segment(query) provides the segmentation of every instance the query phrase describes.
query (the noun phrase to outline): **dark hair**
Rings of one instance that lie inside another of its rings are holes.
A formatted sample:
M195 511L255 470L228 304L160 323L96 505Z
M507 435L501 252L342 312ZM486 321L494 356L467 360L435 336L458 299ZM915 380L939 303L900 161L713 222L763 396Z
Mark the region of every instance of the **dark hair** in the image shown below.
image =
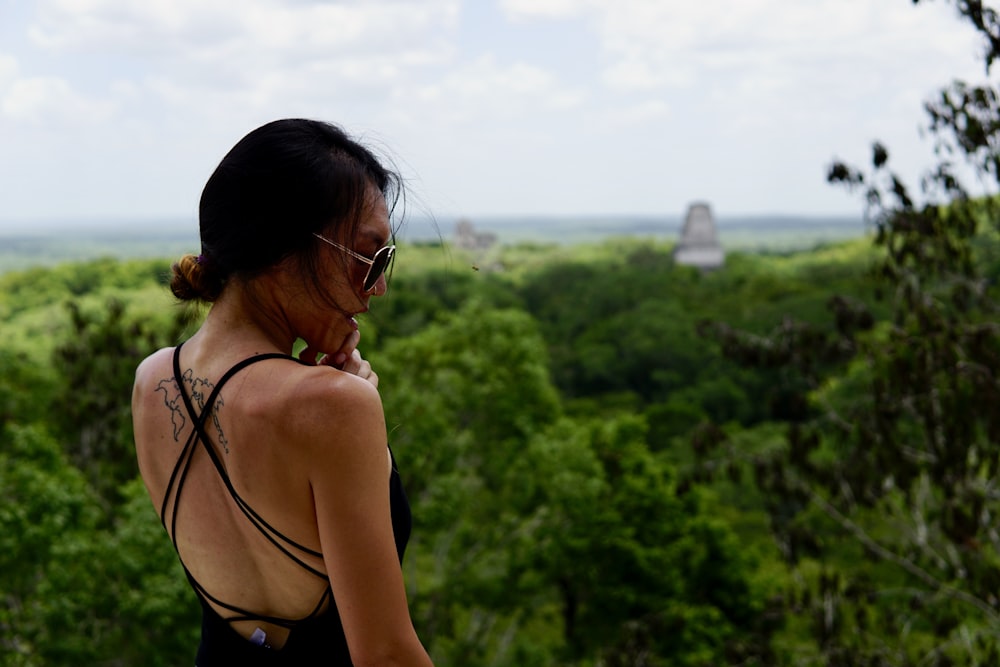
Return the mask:
M214 301L232 276L250 279L295 254L315 280L317 248L312 232L344 233L353 237L362 219L372 185L379 190L391 213L402 192L401 176L383 166L373 153L336 126L324 122L301 119L275 120L249 133L228 152L210 177L201 196L199 215L202 255L186 255L173 265L172 292L182 300Z

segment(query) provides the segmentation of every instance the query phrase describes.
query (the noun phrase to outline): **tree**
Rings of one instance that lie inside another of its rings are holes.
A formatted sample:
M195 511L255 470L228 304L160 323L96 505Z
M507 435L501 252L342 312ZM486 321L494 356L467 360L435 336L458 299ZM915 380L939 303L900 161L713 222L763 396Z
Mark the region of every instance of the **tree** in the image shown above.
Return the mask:
M38 639L45 626L37 610L42 603L38 595L38 586L45 581L54 554L68 534L89 532L96 527L99 515L96 499L79 472L68 463L58 445L38 427L8 424L0 427L0 589L2 596L0 611L0 651L4 665L39 665L44 663L37 651L44 646Z
M964 158L994 184L1000 183L1000 95L995 88L954 82L926 106L940 161L923 180L921 202L890 169L889 149L876 142L869 171L834 163L828 180L862 190L880 254L873 268L879 287L876 297L890 305L890 317L876 322L863 304L833 300L837 325L832 333L791 321L770 336L756 337L725 326L710 328L732 357L759 366L779 366L799 377L798 399L810 409L788 424L786 445L761 455L730 450L729 456L748 460L765 495L775 536L804 585L787 593L788 612L807 616L817 652L815 664L942 665L995 665L1000 657L1000 542L993 523L1000 510L996 481L1000 462L1000 332L996 286L984 279L983 250L999 220L994 199L972 200L958 179L952 158ZM1000 22L995 11L978 2L956 0L957 11L985 38L987 71L999 52ZM702 452L715 457L728 440L718 431L702 443Z
M474 302L407 338L393 339L373 361L381 377L390 440L419 523L408 555L412 606L422 636L432 638L431 650L443 664L483 664L486 656L506 653L504 629L517 626L518 599L507 588L510 543L523 528L523 518L503 503L511 483L510 472L532 434L554 420L560 412L559 400L548 376L544 346L530 317L514 310L494 310Z
M62 376L53 399L50 424L66 449L72 462L85 472L91 484L110 505L118 503L118 489L138 474L135 458L129 398L136 368L140 361L158 348L176 342L193 315L193 310L177 310L169 326L160 328L157 322L127 316L125 302L113 297L105 301L105 307L95 312L88 311L75 300L66 303L71 325L70 331L54 352L53 364Z
M725 525L702 515L696 494L677 496L670 468L647 449L644 419L625 416L571 418L564 416L549 373L544 343L533 320L522 312L492 309L473 302L409 338L391 340L375 363L380 372L390 436L419 524L409 553L407 574L415 620L440 665L549 665L553 664L662 665L709 665L737 655L751 665L767 648L749 637L768 634L757 622L763 606L761 594L748 584L753 565Z
M26 354L6 349L0 349L0 365L3 369L3 373L0 377L0 427L8 423L30 424L40 420L49 414L49 399L55 387L55 380L49 368L40 368L28 358Z
M165 536L142 482L136 479L123 486L119 494L123 499L110 526L90 525L58 537L46 566L46 576L37 585L34 604L37 623L34 636L35 653L48 665L69 665L90 664L167 666L189 663L193 658L199 635L200 607L169 540Z
M513 473L520 486L511 501L534 527L516 545L515 570L521 583L521 600L556 600L564 640L556 655L575 664L600 664L625 667L668 665L769 664L769 628L765 612L765 592L749 584L754 563L725 523L705 515L698 493L678 493L673 469L646 449L646 423L639 417L621 416L611 419L561 420L533 438Z
M176 665L190 660L197 641L199 607L169 541L165 537L141 481L130 482L121 492L127 503L119 507L109 526L99 500L78 469L69 463L59 445L38 426L9 425L0 429L0 651L0 666L107 664Z

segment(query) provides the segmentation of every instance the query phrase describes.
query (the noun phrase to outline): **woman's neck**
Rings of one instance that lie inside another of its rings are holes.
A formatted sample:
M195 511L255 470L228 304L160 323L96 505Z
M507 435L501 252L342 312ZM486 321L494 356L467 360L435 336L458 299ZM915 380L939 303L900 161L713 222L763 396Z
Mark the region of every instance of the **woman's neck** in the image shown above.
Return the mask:
M242 281L235 281L229 284L211 307L202 325L194 337L206 343L211 342L216 349L250 350L249 354L273 351L290 354L296 338L287 319L278 294L280 287L268 279L260 279L251 286Z

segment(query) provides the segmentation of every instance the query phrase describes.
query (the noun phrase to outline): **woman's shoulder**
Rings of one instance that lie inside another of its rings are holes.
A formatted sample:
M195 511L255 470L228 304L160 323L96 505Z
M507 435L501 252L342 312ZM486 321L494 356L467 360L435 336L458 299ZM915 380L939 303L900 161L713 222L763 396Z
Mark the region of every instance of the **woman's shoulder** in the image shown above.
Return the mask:
M316 441L316 435L329 435L331 429L339 434L349 430L384 432L384 420L379 392L371 383L357 376L329 366L304 364L290 357L264 358L244 368L222 388L221 399L238 398L231 406L252 423L272 425L289 436L307 443ZM168 347L156 351L141 362L136 371L134 397L149 396L166 382L176 382L173 360L176 348ZM213 387L233 364L220 362L216 357L214 370L205 369L199 364L192 377L207 387ZM189 364L182 360L182 374Z
M158 382L173 376L172 361L175 347L169 347L160 349L143 359L137 367L135 375L135 385L137 389L153 382Z
M352 431L381 433L384 442L384 419L380 395L374 386L358 376L327 366L300 366L286 374L285 385L274 397L280 397L281 406L274 406L282 411L288 418L290 428L302 436L306 442L316 442L316 434L327 435L332 431L342 434Z
M381 471L385 470L387 436L381 401L376 388L357 376L326 366L308 366L280 360L273 360L259 365L247 383L242 393L241 413L245 420L240 429L262 436L261 441L281 441L282 465L302 472L307 479L322 478L325 483L335 480L342 486L353 488L363 476L360 471L372 466ZM249 402L248 391L254 394Z

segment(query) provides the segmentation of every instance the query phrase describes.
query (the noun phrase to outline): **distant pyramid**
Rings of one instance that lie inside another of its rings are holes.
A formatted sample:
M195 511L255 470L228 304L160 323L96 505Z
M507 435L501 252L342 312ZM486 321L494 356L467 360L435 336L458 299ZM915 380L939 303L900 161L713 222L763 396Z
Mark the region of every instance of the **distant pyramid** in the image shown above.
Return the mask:
M469 219L461 218L456 224L453 240L455 246L461 248L473 250L486 250L496 244L498 240L496 233L486 232L480 232L475 229L473 224Z
M676 263L684 265L694 266L706 270L716 269L724 265L724 252L718 241L714 222L709 205L705 203L698 202L690 205L683 228L680 240L674 250L673 256Z

